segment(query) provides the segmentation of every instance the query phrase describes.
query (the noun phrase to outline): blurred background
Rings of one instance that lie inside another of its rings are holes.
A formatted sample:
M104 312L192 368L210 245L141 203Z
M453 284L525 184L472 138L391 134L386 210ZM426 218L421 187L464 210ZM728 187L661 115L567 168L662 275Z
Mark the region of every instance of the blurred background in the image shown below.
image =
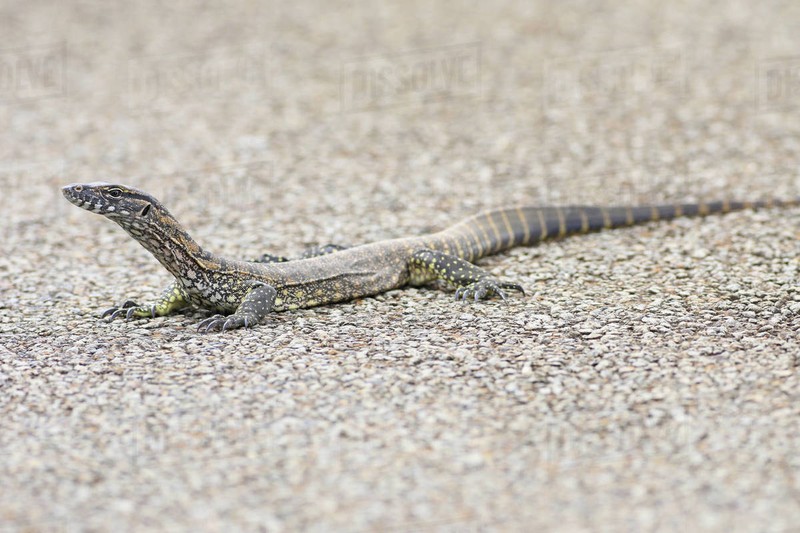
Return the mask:
M403 211L422 202L431 224L440 224L478 208L506 203L625 203L719 195L758 196L787 193L796 172L798 83L797 35L798 7L792 3L708 2L667 7L657 2L636 2L621 9L611 2L502 2L490 5L465 0L452 2L357 3L209 2L64 2L4 3L0 16L4 44L0 57L0 174L7 191L3 202L7 214L23 207L42 208L35 196L51 201L53 196L30 188L84 180L120 180L150 190L179 212L191 189L192 206L183 214L193 225L237 210L289 227L298 213L363 216ZM335 201L309 191L339 191ZM78 216L61 201L58 216Z

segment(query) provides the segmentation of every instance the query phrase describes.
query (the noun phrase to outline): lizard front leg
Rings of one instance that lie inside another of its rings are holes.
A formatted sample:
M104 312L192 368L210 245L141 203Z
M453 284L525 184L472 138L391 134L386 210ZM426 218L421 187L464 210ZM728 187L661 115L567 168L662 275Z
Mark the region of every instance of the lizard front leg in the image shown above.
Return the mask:
M412 284L419 284L437 279L445 281L457 287L455 298L465 301L471 297L476 301L495 295L500 296L504 301L507 297L504 289L516 290L524 294L524 290L519 284L501 281L496 279L483 269L461 258L438 251L426 249L421 249L413 253L408 264Z
M218 328L222 330L254 326L273 309L277 293L276 289L270 285L258 283L254 285L247 293L235 312L229 316L215 315L205 319L198 324L198 329L207 332Z
M149 305L140 305L131 300L128 300L120 306L107 309L101 314L101 319L110 316L110 321L123 314L127 320L134 317L147 318L153 318L157 316L164 316L189 305L184 291L177 281L164 290L157 302Z

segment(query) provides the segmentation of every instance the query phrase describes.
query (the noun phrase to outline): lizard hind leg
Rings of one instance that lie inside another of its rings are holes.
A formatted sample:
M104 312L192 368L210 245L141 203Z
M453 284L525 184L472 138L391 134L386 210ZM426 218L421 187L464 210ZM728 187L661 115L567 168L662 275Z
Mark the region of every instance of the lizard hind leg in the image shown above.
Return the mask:
M313 247L306 250L301 254L300 259L304 259L314 257L316 257L333 253L347 249L348 247L334 244L327 244L324 245Z
M247 293L233 314L226 316L217 314L201 321L197 327L198 331L208 332L214 329L219 329L223 331L227 329L247 328L255 325L273 309L277 293L275 288L266 284L256 284Z
M332 244L328 244L326 245L313 247L306 250L297 258L299 259L305 259L325 255L346 249L348 247ZM251 262L264 263L287 262L293 259L284 256L280 256L268 253L264 253L258 258Z
M251 262L260 263L268 263L287 262L291 260L289 258L268 253L265 253L255 259L251 260Z
M455 294L456 299L465 301L471 298L476 301L496 295L506 301L507 296L504 290L515 290L521 292L524 296L524 290L519 284L500 281L481 268L461 258L438 251L425 249L415 251L409 260L409 269L412 284L418 284L433 280L442 280L457 287Z

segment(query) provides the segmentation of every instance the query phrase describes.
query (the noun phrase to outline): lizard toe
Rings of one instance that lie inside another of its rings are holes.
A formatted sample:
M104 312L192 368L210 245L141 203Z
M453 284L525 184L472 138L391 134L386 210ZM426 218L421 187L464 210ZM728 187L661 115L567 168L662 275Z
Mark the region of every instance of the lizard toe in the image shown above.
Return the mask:
M115 308L114 310L110 315L110 320L114 320L116 317L120 316L128 310L125 307Z
M223 332L229 329L235 329L241 327L244 321L241 317L235 316L231 316L224 322L221 328Z
M524 288L520 285L515 283L508 282L504 282L499 284L499 287L505 289L513 290L519 292L524 296L525 292Z
M198 323L197 332L202 330L205 334L212 330L223 325L225 321L223 315L214 315L207 318Z

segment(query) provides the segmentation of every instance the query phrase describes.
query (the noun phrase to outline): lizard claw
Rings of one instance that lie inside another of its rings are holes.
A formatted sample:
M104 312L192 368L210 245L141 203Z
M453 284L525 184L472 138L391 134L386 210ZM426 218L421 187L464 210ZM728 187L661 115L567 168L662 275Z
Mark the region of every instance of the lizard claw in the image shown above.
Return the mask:
M256 324L258 320L251 316L247 315L240 315L235 313L227 317L219 314L205 319L198 324L197 330L206 333L215 329L223 331L241 328L241 327L248 328Z
M136 317L143 317L146 316L142 313L148 313L151 318L155 318L157 316L155 304L148 306L138 306L120 309L119 311L127 310L125 317L127 321ZM136 315L134 313L141 313Z
M250 322L250 318L247 316L232 315L225 322L222 327L222 331L225 331L227 329L235 329L241 327L247 328L251 325Z
M197 327L197 331L203 331L203 333L207 333L213 329L217 328L224 324L224 317L218 314L207 318L203 320L199 323Z
M521 285L514 283L507 282L503 282L498 285L502 288L507 289L508 289L520 292L522 296L525 296L525 291L524 289Z
M124 315L125 319L129 320L133 318L145 317L149 316L153 318L157 317L156 305L152 305L148 306L140 305L130 299L120 306L108 308L101 313L100 319L108 317L110 322L119 316Z
M131 302L128 301L120 306L116 306L106 309L101 313L100 318L105 318L110 315L112 321L119 313L119 312L127 307L135 307L139 304L127 305Z

